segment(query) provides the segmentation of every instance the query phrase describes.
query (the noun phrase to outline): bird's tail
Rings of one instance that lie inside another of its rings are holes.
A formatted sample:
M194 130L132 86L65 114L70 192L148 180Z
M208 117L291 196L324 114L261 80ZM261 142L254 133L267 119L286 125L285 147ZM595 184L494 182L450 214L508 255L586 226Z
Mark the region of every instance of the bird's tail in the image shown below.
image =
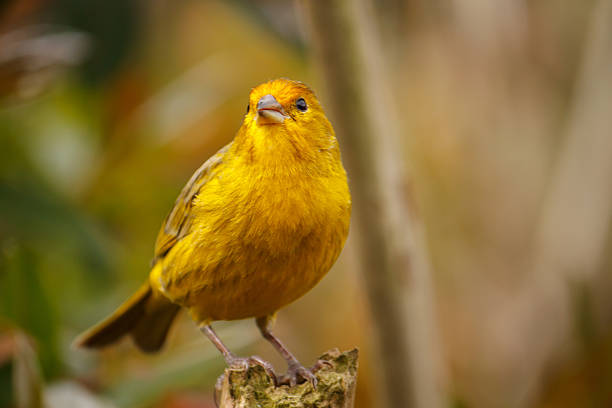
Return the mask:
M115 342L129 333L137 346L145 352L157 352L162 346L171 325L180 307L172 303L160 294L153 291L148 281L111 315L79 336L75 341L76 346L91 348L100 348Z

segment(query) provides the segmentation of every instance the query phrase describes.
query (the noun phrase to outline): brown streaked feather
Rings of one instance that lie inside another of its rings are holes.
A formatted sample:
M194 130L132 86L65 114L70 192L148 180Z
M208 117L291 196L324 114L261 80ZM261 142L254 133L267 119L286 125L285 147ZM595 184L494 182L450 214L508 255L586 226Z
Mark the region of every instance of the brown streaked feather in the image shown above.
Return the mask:
M118 340L126 334L130 332L137 323L146 313L146 304L152 294L151 287L147 282L111 315L104 320L82 334L75 340L74 345L82 347L97 348L106 346Z
M160 350L164 343L172 323L177 314L180 310L179 306L171 303L158 296L158 298L148 302L146 306L146 312L136 323L130 332L130 334L136 345L143 351L151 353Z
M189 233L192 220L191 211L193 201L201 189L211 177L215 174L215 170L223 161L224 154L230 149L232 143L229 143L211 157L199 168L195 172L182 190L168 216L166 217L158 234L155 246L155 255L152 263L154 264L160 259L164 257L179 240Z
M76 346L91 348L102 348L119 340L127 334L131 335L135 343L143 352L157 352L163 345L172 322L181 308L162 296L154 294L148 282L147 282L131 297L125 302L110 316L78 337L75 341Z

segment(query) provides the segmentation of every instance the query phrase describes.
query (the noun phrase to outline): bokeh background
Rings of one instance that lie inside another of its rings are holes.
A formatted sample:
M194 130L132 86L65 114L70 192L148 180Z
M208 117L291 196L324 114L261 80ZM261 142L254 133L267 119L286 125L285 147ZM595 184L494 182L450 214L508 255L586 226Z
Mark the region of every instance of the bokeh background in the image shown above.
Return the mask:
M363 158L352 154L355 139L342 131L373 116L369 142L386 146L370 165L378 180L398 179L410 188L398 194L382 194L380 211L409 208L409 215L389 233L411 236L404 255L422 261L411 265L407 283L392 284L402 274L388 276L380 292L371 291L380 270L363 267L363 249L372 246L359 226L365 213L357 207L347 247L331 272L315 289L280 313L275 330L306 365L329 348L361 348L356 407L612 407L612 244L610 237L612 182L612 7L610 1L516 0L409 0L308 2L221 0L128 1L118 0L5 0L0 3L0 407L212 407L214 382L223 369L223 360L184 314L176 323L162 354L141 355L128 341L96 353L70 347L75 336L112 310L145 280L157 230L185 181L206 158L232 139L241 122L250 88L278 76L302 80L315 88L339 133L355 198L361 198ZM238 353L262 355L282 371L285 364L259 336L253 321L217 323L218 334ZM385 340L395 336L411 367L399 358L395 367L384 358ZM400 301L395 318L408 320L381 324L380 300ZM340 93L332 73L352 75L356 69L353 92ZM346 39L324 23L326 16L346 23ZM328 42L347 45L331 55L325 52ZM387 243L403 242L395 235Z

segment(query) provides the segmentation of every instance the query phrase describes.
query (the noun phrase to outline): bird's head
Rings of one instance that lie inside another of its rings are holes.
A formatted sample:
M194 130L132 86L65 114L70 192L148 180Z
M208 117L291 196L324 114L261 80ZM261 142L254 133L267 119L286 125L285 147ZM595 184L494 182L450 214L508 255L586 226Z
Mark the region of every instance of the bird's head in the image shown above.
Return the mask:
M321 151L336 147L336 142L333 129L325 115L319 102L311 89L301 82L282 78L264 83L252 89L250 95L246 113L243 124L243 132L256 146L269 146L279 142L279 148L285 141L289 143L302 154L317 150Z

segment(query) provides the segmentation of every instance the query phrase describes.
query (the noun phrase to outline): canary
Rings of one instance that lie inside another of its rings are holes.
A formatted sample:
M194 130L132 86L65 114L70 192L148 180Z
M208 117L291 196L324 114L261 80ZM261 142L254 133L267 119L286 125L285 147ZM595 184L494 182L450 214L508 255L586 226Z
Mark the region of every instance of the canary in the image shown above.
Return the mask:
M278 78L251 89L246 114L234 140L206 161L188 181L162 225L156 241L152 267L147 282L109 317L84 333L76 341L77 345L96 348L105 346L129 334L140 349L147 352L159 351L180 308L186 309L201 331L214 343L231 367L257 363L273 374L272 366L257 357L241 358L233 354L222 342L210 326L212 321L254 318L262 334L287 361L288 371L282 380L292 384L303 380L316 381L312 369L306 369L270 330L277 311L305 294L323 278L340 254L348 233L351 209L351 198L337 140L334 131L313 91L302 82Z

